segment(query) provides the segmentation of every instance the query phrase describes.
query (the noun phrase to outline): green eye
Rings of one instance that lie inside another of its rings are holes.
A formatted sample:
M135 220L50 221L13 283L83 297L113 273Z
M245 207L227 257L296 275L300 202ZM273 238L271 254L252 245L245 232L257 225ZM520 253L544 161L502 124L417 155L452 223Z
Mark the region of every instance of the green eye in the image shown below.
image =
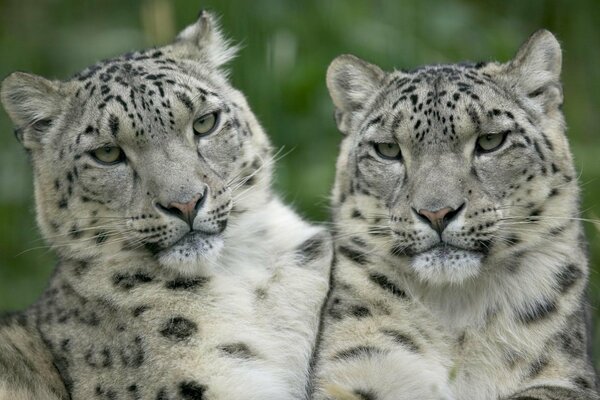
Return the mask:
M219 114L218 112L214 112L209 114L204 115L196 119L193 124L193 128L195 135L200 136L204 136L214 131L217 126Z
M388 159L392 160L394 159L399 160L401 157L401 151L399 145L395 143L374 143L375 150L380 157L384 159Z
M94 150L89 154L93 155L91 156L101 163L110 165L118 163L124 161L125 158L124 153L121 148L113 146L105 146Z
M503 143L508 133L509 132L503 132L496 134L489 134L481 136L478 138L476 143L477 149L480 153L484 153L493 151L499 148Z

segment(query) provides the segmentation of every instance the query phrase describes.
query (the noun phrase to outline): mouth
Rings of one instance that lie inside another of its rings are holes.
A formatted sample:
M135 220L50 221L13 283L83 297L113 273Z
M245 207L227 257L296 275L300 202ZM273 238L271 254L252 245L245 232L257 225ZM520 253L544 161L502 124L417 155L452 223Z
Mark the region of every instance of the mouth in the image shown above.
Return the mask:
M466 254L482 254L482 252L466 249L449 244L444 242L441 242L435 245L434 245L426 250L416 254L416 256L423 254L428 254L441 260L460 260Z
M183 236L176 242L168 247L159 249L154 249L153 253L161 265L166 267L175 269L184 274L190 274L198 270L200 266L208 263L219 254L223 246L223 237L219 234L209 234L199 231L190 231Z
M210 248L211 242L220 237L213 234L209 234L199 231L190 231L184 235L176 242L167 248L161 251L167 251L171 250L184 251L188 249L192 249L200 247L206 247Z
M422 280L437 284L448 283L460 283L479 274L484 256L483 252L465 249L445 243L439 243L426 250L412 256L411 267Z

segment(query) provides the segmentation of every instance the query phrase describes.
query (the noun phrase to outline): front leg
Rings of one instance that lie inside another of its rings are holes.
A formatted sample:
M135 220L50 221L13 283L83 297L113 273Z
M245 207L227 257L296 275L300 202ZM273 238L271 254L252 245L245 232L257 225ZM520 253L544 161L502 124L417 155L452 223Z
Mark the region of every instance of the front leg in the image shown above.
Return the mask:
M454 398L448 383L446 369L427 360L415 353L398 348L385 350L369 346L356 346L327 359L322 359L316 383L316 390L314 394L314 400L422 400L453 400Z
M53 360L52 356L40 336L27 316L23 314L16 314L0 317L0 400L64 400L69 398L65 385L58 373L55 366L57 360Z
M505 399L508 400L598 400L600 397L596 392L588 388L584 388L580 389L561 386L541 385L528 388L518 392Z

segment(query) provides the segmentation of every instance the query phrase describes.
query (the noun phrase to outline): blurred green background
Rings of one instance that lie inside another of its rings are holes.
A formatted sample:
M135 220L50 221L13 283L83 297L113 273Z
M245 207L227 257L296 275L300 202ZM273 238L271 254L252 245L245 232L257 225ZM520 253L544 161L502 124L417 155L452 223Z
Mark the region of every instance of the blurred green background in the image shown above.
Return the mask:
M166 43L184 26L194 21L200 8L209 8L221 15L224 31L244 48L231 66L233 83L242 90L277 147L287 154L279 163L276 184L286 200L315 222L327 219L327 198L333 179L335 158L340 137L333 124L332 107L325 88L324 77L327 65L339 53L354 53L387 69L465 60L508 60L531 33L542 26L556 33L563 46L565 107L571 142L584 191L582 217L599 221L600 210L600 0L566 1L503 1L457 0L444 1L252 0L227 1L109 0L0 0L0 78L17 69L55 78L65 78L99 59L114 56L126 51ZM39 295L52 271L54 258L41 241L34 222L31 174L26 155L13 136L11 124L5 113L0 112L0 311L26 307ZM596 362L600 367L600 267L600 223L587 222L586 227L591 246L592 266L590 296L594 309Z

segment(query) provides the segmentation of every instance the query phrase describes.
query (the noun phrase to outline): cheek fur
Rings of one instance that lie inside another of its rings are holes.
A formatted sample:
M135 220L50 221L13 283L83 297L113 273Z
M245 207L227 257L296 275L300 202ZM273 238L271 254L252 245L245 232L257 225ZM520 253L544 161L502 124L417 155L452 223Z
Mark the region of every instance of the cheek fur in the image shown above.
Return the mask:
M233 129L227 129L212 137L199 140L197 147L198 154L201 159L206 161L209 167L219 176L224 177L232 170L232 165L238 164L243 154L243 143L240 139L237 131Z
M387 203L390 203L397 192L401 189L405 176L405 169L401 162L382 162L369 156L362 156L357 165L356 172L352 178L354 189L358 191L365 191L379 199L383 200Z
M83 164L79 169L79 183L78 187L80 200L84 202L94 202L115 207L122 207L128 203L131 198L131 194L135 190L134 186L133 173L129 167L125 165L121 165L109 168L100 168L87 164Z

